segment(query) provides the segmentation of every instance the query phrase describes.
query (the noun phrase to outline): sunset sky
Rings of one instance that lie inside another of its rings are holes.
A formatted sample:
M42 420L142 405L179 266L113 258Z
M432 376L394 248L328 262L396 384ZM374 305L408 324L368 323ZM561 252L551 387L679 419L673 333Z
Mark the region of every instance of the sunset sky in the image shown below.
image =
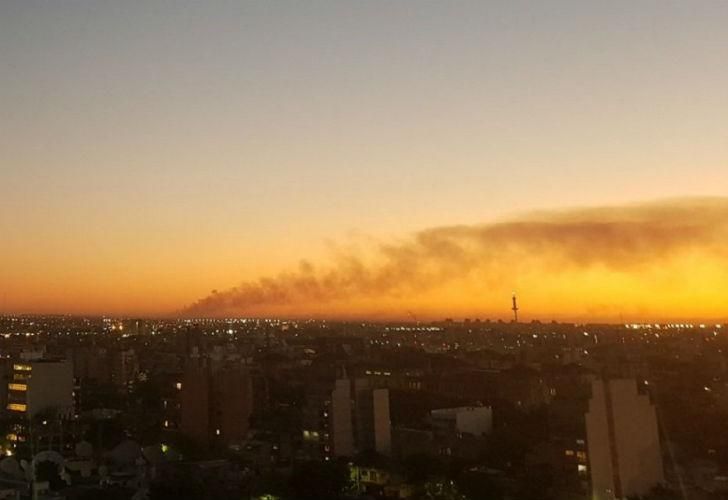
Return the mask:
M725 1L330 1L10 1L0 2L0 312L156 315L267 315L374 318L508 317L512 290L520 295L523 318L625 321L728 317L728 6Z

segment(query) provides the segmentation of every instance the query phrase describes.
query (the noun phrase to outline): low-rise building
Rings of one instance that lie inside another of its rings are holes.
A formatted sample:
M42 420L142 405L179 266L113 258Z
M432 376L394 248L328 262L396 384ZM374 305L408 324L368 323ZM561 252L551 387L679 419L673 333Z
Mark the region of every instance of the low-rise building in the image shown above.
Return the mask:
M442 436L454 434L460 435L467 434L477 437L485 436L491 433L493 426L493 415L491 407L483 406L478 407L472 406L466 407L448 408L432 410L430 414L434 433L438 436Z

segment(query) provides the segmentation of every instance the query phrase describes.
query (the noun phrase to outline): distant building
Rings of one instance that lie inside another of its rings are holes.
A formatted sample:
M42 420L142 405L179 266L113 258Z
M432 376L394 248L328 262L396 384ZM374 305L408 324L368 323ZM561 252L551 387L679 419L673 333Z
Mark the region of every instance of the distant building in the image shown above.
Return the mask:
M411 498L414 494L414 489L413 485L404 482L402 478L382 468L353 465L349 467L350 475L351 485L356 492L363 495L368 495L371 497L382 497L390 499L400 499Z
M182 388L184 376L184 372L177 371L161 374L157 374L157 380L159 380L161 387L160 393L162 409L162 428L170 430L178 430L180 426L181 400L182 390L177 388L179 383Z
M392 437L390 413L390 397L388 389L376 389L372 391L373 403L374 437L375 441L375 451L383 455L389 456L392 451Z
M651 403L648 396L638 392L636 381L623 379L597 380L592 382L592 394L586 419L588 453L591 472L592 494L593 500L619 500L648 493L651 489L664 481L664 474L655 408Z
M524 366L516 366L510 369L460 369L444 370L433 383L432 391L450 395L455 397L480 401L486 401L500 399L510 402L520 408L526 409L539 407L550 402L549 389L538 371Z
M121 322L123 329L123 333L130 335L148 335L150 330L150 325L148 321L143 319L138 318L136 319L128 319Z
M113 372L113 365L109 350L103 347L89 346L82 346L71 350L70 354L73 360L74 370L74 377L83 383L88 382L93 382L99 384L108 384L112 382Z
M29 445L32 453L35 445L44 433L40 430L45 427L49 419L70 419L74 413L74 383L72 362L58 359L44 359L41 354L37 356L22 355L21 359L14 361L12 365L12 379L7 384L7 400L6 407L11 417L12 424L4 438L12 443L13 447ZM35 432L35 439L31 438Z
M431 429L400 427L393 428L393 454L397 460L402 460L415 455L435 455L437 450L434 435Z
M374 451L387 456L391 454L392 438L389 402L390 404L389 390L385 388L371 388L370 379L361 378L354 381L355 394L356 447L358 451Z
M440 409L432 410L430 414L434 431L436 435L446 435L454 433L459 435L468 434L477 437L481 437L491 433L493 426L493 418L492 407L463 407Z
M0 404L2 408L7 408L9 391L8 384L13 381L14 372L13 369L13 363L11 359L7 358L0 358Z
M21 360L13 363L13 380L8 383L8 397L7 410L30 419L45 411L56 411L61 414L70 416L74 407L74 393L73 368L71 363L65 360L39 359L25 361Z
M333 381L321 382L308 388L304 413L304 423L303 438L305 450L311 458L350 457L361 451L375 451L384 455L391 454L391 428L388 389L371 389L369 380L362 378L353 381L348 378L340 378Z
M350 456L354 455L354 442L352 412L351 384L349 379L338 379L335 383L335 387L331 395L331 417L332 451L334 456Z
M112 370L112 379L114 384L124 392L128 392L133 386L139 372L139 362L138 357L134 349L118 351L114 354Z
M251 380L246 370L240 366L230 366L213 370L203 359L200 364L187 367L182 380L174 383L176 390L180 391L180 431L192 439L198 444L205 447L226 446L242 442L246 437L249 427L249 419L252 413L252 391Z

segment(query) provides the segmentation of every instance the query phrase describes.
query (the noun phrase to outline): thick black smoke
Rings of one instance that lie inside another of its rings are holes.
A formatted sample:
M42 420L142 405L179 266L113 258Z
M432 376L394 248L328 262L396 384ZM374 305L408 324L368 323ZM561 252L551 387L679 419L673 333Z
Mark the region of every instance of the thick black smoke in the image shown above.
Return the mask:
M336 254L328 263L316 266L303 260L298 269L240 284L236 287L208 295L183 310L182 316L210 316L255 314L256 309L299 304L318 304L355 299L397 297L425 292L475 273L496 284L506 272L510 275L535 266L546 274L560 270L601 266L609 270L627 272L687 250L697 249L728 260L728 198L674 200L640 205L578 209L535 213L515 219L480 225L439 227L421 231L400 242L380 244L365 258L353 253Z

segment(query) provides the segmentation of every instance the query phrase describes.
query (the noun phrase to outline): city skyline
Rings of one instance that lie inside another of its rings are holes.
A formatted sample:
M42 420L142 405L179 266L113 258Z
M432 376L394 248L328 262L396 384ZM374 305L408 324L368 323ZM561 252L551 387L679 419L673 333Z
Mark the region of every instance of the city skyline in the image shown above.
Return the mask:
M0 497L21 500L728 500L728 43L728 0L548 0L277 0L3 0L0 8Z

